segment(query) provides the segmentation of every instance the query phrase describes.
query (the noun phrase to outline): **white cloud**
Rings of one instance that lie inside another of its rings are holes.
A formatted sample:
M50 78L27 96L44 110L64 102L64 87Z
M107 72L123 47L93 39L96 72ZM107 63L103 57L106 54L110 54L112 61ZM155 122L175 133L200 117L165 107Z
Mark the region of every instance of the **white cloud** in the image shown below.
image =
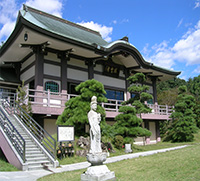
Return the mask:
M200 66L199 66L192 72L200 74Z
M54 15L60 17L62 17L62 4L61 0L48 0L48 2L44 3L44 0L29 0L25 2L26 5L43 11Z
M86 22L82 21L81 23L77 23L79 24L86 27L94 30L100 32L101 35L103 39L104 39L109 42L112 40L110 36L111 36L113 29L112 27L107 27L107 26L96 23L92 22L94 21Z
M117 20L113 20L112 22L113 24L117 24Z
M8 21L8 22L4 24L2 28L0 30L0 40L3 41L4 41L6 37L8 37L13 30L14 26L15 26L15 22L12 22Z
M1 27L0 32L0 41L5 41L6 39L10 34L14 28L15 23L17 16L17 12L18 12L15 0L3 0L1 1L0 2L0 23Z
M179 22L177 26L177 28L179 28L183 22L183 17Z
M169 42L165 41L159 44L156 44L153 46L151 48L148 52L151 52L151 55L146 54L144 55L147 61L149 61L155 64L156 65L163 66L163 67L171 69L174 64L175 66L176 61L183 62L187 64L185 65L193 65L200 64L200 20L199 20L196 26L192 29L191 29L183 35L181 39L174 44L174 45L170 47L168 46ZM145 52L147 47L145 45L144 54Z
M44 3L44 0L29 0L25 1L20 4L16 4L17 0L1 0L0 3L0 42L3 41L5 41L9 35L10 35L14 28L15 24L19 9L22 7L22 4L25 4L34 8L39 9L48 13L61 17L62 15L62 4L61 0L48 0L48 2Z
M195 2L195 6L194 9L199 8L200 6L200 0L196 0Z

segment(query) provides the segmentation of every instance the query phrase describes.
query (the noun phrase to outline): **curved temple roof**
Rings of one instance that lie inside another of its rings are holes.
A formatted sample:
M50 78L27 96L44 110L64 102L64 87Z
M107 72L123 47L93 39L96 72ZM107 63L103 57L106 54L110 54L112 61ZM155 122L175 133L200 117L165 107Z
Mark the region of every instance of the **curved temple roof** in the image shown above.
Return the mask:
M23 11L20 9L15 29L6 42L2 47L0 56L2 61L9 62L16 61L21 61L23 57L27 56L31 51L19 49L19 44L25 43L36 44L40 44L45 41L53 41L52 45L47 46L51 48L56 48L63 51L67 49L67 47L72 48L72 47L78 50L74 53L90 58L98 58L99 55L104 56L110 56L118 52L118 53L123 52L127 53L129 57L124 57L119 54L115 56L116 60L120 62L130 69L134 67L134 69L145 69L144 73L148 69L156 75L165 74L169 77L162 80L164 80L175 77L181 73L179 72L165 69L154 65L144 60L144 59L140 53L133 45L128 42L124 40L119 40L109 43L102 39L101 35L95 31L82 26L63 19L24 5ZM38 38L33 38L26 42L24 42L23 38L24 32L29 32L29 30L31 35ZM16 52L14 57L9 54L12 52ZM130 64L131 60L137 63ZM130 66L134 64L136 66Z

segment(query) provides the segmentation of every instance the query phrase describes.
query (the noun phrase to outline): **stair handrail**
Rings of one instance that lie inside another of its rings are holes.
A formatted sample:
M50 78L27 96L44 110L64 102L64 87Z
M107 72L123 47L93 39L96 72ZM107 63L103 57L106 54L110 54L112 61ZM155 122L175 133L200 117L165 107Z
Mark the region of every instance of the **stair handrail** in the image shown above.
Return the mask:
M17 102L14 102L13 107L15 115L20 119L18 120L22 120L22 122L26 127L32 134L37 140L54 159L55 161L56 159L56 140L44 129L24 110Z
M10 120L6 115L2 109L1 107L0 110L0 124L4 132L7 136L11 143L14 147L25 164L26 160L25 156L26 152L26 143L24 139L15 127Z

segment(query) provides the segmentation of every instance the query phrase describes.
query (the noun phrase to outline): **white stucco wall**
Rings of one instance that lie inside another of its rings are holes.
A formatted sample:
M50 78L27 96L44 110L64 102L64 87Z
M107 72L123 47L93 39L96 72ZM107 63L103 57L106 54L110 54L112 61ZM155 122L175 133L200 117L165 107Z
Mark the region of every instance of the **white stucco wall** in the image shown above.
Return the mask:
M61 67L59 66L50 64L44 63L44 74L53 76L60 77L61 75Z
M67 64L76 66L84 68L89 68L87 67L89 66L85 65L85 62L81 60L73 59L75 58L70 58L70 61L67 62Z
M26 81L32 77L35 76L35 66L32 67L26 71L22 74L20 76L20 80Z
M44 119L44 129L51 135L58 133L57 132L56 119Z
M35 55L32 55L32 56L28 58L25 62L22 63L21 67L21 71L24 69L29 65L35 61Z
M149 122L149 129L152 133L152 134L150 138L151 141L156 140L156 126L155 122Z
M94 67L95 72L96 71L103 72L103 66L98 64Z
M70 79L82 81L88 80L88 72L85 72L80 70L70 69L72 68L67 68L67 77Z
M44 59L53 61L57 62L61 62L61 60L56 56L58 55L50 52L48 52L48 54L44 56Z
M112 87L112 86L115 87L125 89L125 80L123 80L115 78L109 77L107 76L94 74L94 79L98 80L99 81L105 85Z

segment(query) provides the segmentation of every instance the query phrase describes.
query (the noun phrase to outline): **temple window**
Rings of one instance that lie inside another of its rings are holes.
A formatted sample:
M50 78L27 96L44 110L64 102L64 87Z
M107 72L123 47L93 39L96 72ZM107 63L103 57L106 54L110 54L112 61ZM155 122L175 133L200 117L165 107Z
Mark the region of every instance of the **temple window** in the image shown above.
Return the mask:
M45 91L51 90L49 91L51 92L59 92L59 87L58 83L51 81L49 81L45 83Z

